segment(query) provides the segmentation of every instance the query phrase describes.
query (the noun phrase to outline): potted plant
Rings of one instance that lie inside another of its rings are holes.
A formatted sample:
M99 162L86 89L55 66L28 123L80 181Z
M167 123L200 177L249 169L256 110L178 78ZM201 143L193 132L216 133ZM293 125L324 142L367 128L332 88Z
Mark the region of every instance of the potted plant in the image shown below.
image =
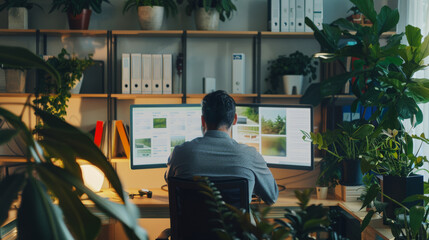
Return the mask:
M3 69L5 74L6 92L13 93L24 93L25 91L26 77L26 70L17 68L9 67L4 65L0 65L0 69Z
M389 197L382 197L382 201L387 203L384 216L391 219L395 219L395 209L400 206L393 202L392 199L398 202L401 202L411 195L419 194L423 194L423 176L415 173L428 160L426 156L419 156L419 151L415 152L413 146L417 141L421 141L418 150L425 146L422 144L429 144L429 139L425 138L424 134L418 136L409 134L405 131L401 132L397 130L383 130L377 140L373 142L373 145L364 157L362 171L365 173L371 171L379 176L380 180L380 184L383 195ZM409 208L420 202L409 202L403 204Z
M0 12L4 10L8 10L8 28L11 29L28 29L28 10L32 9L35 5L36 6L42 9L42 8L39 4L35 3L30 0L4 0L4 2L0 4Z
M297 51L288 55L281 55L276 59L268 62L268 66L269 76L265 80L270 82L272 92L277 93L281 92L280 88L281 84L280 83L281 79L283 80L284 94L301 94L301 91L304 77L309 75L310 82L316 78L316 67L318 63L308 56L299 51Z
M137 9L139 20L140 25L142 30L160 30L161 28L164 16L164 11L167 17L171 16L177 15L177 6L174 0L127 0L124 5L123 9L123 13L133 8Z
M27 161L21 165L21 170L13 172L0 180L0 225L4 224L8 217L12 204L17 205L17 229L19 239L95 239L101 227L101 220L84 205L82 195L84 194L105 214L120 221L130 239L147 239L146 233L138 224L137 208L130 203L116 172L101 151L85 133L54 116L34 106L26 104L26 107L31 107L35 112L36 116L42 118L47 127L39 133L39 140L34 139L30 130L22 120L22 116L18 116L3 108L0 108L0 116L13 128L2 132L2 144L8 143L13 137L17 136L23 139L28 154L26 157ZM0 64L6 64L18 68L37 68L47 71L58 85L60 83L60 76L53 67L45 62L39 57L24 48L0 46ZM81 171L77 162L77 158L83 159L102 170L120 199L117 203L99 196L86 187L83 183ZM56 164L47 155L58 160ZM55 204L52 198L56 199Z
M335 188L335 187L339 182L341 176L341 172L336 158L334 156L328 155L327 154L320 162L320 173L317 179L316 184L316 188L317 198L320 199L326 199L327 197L328 189L331 188Z
M329 61L347 57L353 57L357 58L350 71L322 81L309 87L301 100L302 103L310 103L317 104L325 97L339 94L345 83L350 79L354 79L351 83L352 92L356 98L352 105L352 112L360 105L365 109L371 108L375 109L370 119L376 126L372 139L376 142L383 130L396 129L404 135L402 120L409 119L414 127L423 121L423 114L418 104L429 101L429 79L416 79L413 74L425 68L424 60L429 54L426 50L429 44L428 36L423 40L420 29L412 26L406 26L405 33L394 34L388 38L386 46L381 45L382 34L395 27L399 19L398 11L385 6L377 14L372 0L350 0L373 24L372 26L363 26L350 22L345 19L339 19L319 30L310 19L306 18L306 24L313 29L315 37L321 45L322 52L315 55ZM381 192L381 188L372 185L364 201L363 207L367 206ZM356 44L349 46L338 46L339 38L352 38ZM377 166L363 157L362 168L366 172ZM401 40L405 34L409 45L401 44ZM380 162L386 160L383 158L377 158ZM366 216L370 219L371 212ZM382 193L385 198L390 197ZM416 166L410 166L415 170Z
M34 99L33 103L40 106L43 110L47 111L63 120L67 112L68 103L71 93L79 93L79 90L73 90L76 85L81 85L82 83L83 73L85 69L92 65L94 62L91 55L89 55L83 59L80 59L75 56L70 54L63 48L57 57L50 57L47 59L47 63L55 68L60 73L61 79L61 85L57 85L50 77L40 76L43 78L47 78L47 81L41 82L38 87L37 91L41 94L38 98Z
M51 8L49 13L54 12L52 11L61 9L61 11L67 13L69 26L70 29L74 29L87 30L89 26L90 17L93 9L97 13L101 13L101 6L103 2L111 3L107 0L52 0Z
M195 11L195 21L197 30L218 30L219 19L223 22L228 18L230 18L233 11L237 11L236 7L232 0L187 0L186 11L187 16L191 16L193 11ZM184 0L177 0L178 4L182 4Z
M359 119L351 122L344 122L336 129L320 133L315 133L311 132L309 133L302 131L304 135L302 140L309 141L318 146L319 150L325 150L329 155L337 160L337 167L341 169L341 177L340 184L347 186L357 186L362 185L361 158L363 154L367 152L369 139L374 130L374 126L371 124L362 124Z

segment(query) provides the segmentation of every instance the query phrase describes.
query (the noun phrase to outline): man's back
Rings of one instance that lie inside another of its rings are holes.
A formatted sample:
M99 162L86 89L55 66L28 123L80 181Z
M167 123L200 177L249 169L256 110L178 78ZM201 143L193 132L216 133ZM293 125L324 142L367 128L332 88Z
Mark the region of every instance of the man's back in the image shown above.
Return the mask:
M231 139L227 133L220 131L210 130L205 133L204 137L198 138L176 147L173 152L169 161L169 168L167 171L166 177L172 176L184 178L190 178L194 176L227 177L242 177L248 179L249 189L249 193L254 192L262 198L266 203L271 204L277 199L278 191L276 183L271 173L261 155L257 153L256 149L242 144L238 144L235 140Z

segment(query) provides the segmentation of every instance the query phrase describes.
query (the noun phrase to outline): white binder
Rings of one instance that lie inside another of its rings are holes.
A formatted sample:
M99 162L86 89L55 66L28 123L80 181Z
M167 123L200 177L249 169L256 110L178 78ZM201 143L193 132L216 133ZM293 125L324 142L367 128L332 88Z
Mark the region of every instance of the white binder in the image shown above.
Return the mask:
M305 28L304 25L305 27L304 19L305 21L305 0L296 0L296 32L304 32Z
M122 93L125 94L130 94L130 54L126 53L123 53L122 56Z
M280 0L271 0L269 1L270 5L269 11L270 15L270 24L271 32L279 32L280 30L280 23L279 25L280 19Z
M289 32L289 1L291 0L281 0L280 9L281 9L280 14L280 31L283 32Z
M145 94L151 94L152 92L152 58L151 54L142 54L142 93Z
M314 6L313 19L315 25L321 30L322 30L323 18L323 0L314 0Z
M172 94L172 54L164 54L162 55L163 61L163 73L162 77L163 81L163 94Z
M244 53L233 53L232 68L232 81L233 79L232 86L232 93L236 93L243 94L245 93L245 57Z
M295 32L296 30L296 7L295 9L296 4L296 0L290 0L289 3L289 32Z
M153 71L152 76L153 76L152 81L152 93L155 94L162 94L162 55L160 54L153 54L152 57L152 67Z
M314 0L305 0L305 17L308 18L313 21L314 4ZM305 21L304 19L304 23L305 27L304 28L305 32L312 32L312 29L306 25L305 26Z
M139 53L132 53L131 56L131 94L141 94L142 92L141 81L142 83L141 70L141 57L143 56Z

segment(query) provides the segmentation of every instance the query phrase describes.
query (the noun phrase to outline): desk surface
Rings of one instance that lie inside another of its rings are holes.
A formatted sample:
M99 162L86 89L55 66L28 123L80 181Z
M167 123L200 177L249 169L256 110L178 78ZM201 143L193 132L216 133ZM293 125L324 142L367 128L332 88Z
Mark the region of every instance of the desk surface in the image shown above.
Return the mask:
M139 208L141 218L169 218L169 207L168 192L161 189L150 189L153 193L152 198L136 196L129 200ZM271 206L271 210L267 216L269 218L283 218L284 216L286 207L298 207L298 201L294 194L293 189L288 189L288 190L280 192L277 202ZM361 222L364 218L366 214L365 210L360 210L362 203L360 202L343 202L335 199L319 200L314 196L310 203L311 204L321 204L324 206L339 206ZM382 224L382 218L375 216L369 226L369 231L385 239L394 239L388 226ZM99 195L110 198L115 201L114 195L110 190L106 190ZM137 189L131 189L128 193L137 193Z

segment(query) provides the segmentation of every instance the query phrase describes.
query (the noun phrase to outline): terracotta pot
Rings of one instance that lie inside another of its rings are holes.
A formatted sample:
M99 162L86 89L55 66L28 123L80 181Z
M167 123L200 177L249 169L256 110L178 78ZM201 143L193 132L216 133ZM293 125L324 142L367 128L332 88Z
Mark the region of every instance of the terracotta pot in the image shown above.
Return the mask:
M77 15L73 15L72 13L68 13L68 16L69 28L75 30L88 30L89 23L92 11L89 9L83 9L81 13Z

